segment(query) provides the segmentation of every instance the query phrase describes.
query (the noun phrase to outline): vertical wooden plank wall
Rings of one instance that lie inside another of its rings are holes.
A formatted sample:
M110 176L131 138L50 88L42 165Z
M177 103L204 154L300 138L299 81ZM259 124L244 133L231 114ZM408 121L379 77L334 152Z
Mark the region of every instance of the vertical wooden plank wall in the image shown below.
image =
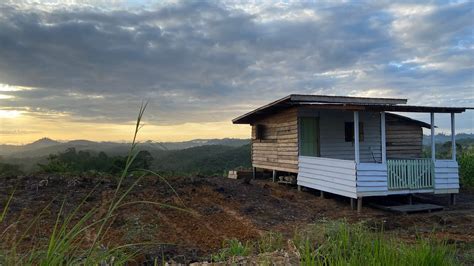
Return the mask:
M270 116L254 122L252 125L252 163L254 167L296 173L298 172L298 127L297 108L289 108ZM265 127L265 133L262 140L256 139L256 127L258 123Z

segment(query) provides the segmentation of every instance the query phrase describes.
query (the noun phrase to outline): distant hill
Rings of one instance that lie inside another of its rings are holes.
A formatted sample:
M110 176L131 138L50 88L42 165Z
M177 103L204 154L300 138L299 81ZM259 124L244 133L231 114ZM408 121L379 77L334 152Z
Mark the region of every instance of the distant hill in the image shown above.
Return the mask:
M35 150L53 146L62 144L60 142L47 138L43 138L28 144L24 145L6 145L4 144L0 145L0 155L7 155L11 154L28 150Z
M226 171L240 167L249 168L251 167L250 155L250 143L239 147L219 145L207 145L180 150L167 151L158 156L154 157L153 168L160 171L177 174L201 174L205 175L216 174L222 174Z
M438 143L444 143L450 141L451 141L451 135L446 135L441 133L435 135L435 142ZM473 139L474 141L474 134L460 133L461 134L456 134L456 141L460 140ZM430 145L431 141L431 136L427 135L423 135L423 145Z
M0 145L0 156L6 157L23 158L42 157L63 151L69 148L74 148L77 150L86 150L94 152L103 151L111 155L122 155L127 153L130 147L130 143L106 142L99 142L84 140L74 140L66 142L61 142L49 139L50 138L43 138L32 143L24 145ZM227 138L223 139L201 139L179 142L163 142L147 141L139 144L140 149L149 151L153 154L158 154L162 151L171 150L178 150L207 145L217 145L234 147L238 147L249 143L249 139L236 139Z

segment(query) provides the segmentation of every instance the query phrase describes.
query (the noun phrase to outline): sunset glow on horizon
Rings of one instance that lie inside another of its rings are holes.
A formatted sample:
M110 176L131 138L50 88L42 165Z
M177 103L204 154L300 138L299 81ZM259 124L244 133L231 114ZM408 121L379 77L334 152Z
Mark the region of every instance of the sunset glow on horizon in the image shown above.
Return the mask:
M104 141L127 142L131 141L136 122L132 121L123 124L97 123L86 123L69 121L67 117L42 119L25 114L16 113L12 115L14 111L4 112L0 111L0 122L2 129L0 132L1 140L0 144L9 144L18 145L30 143L45 137L61 141L66 141L80 139L96 141ZM227 138L250 138L250 127L247 125L233 125L230 121L226 122L192 123L186 123L178 125L152 125L147 122L145 112L145 118L138 137L140 141L153 140L151 141L171 142L184 141L196 139ZM14 128L17 130L5 130L9 128Z

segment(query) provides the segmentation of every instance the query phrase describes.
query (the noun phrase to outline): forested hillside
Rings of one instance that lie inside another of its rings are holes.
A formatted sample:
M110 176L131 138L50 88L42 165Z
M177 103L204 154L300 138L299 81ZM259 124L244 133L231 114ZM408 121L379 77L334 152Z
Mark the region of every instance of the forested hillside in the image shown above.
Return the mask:
M194 174L211 175L218 174L222 175L225 171L241 167L246 168L250 167L250 144L237 147L222 145L207 145L179 150L147 150L145 145L140 148L141 150L131 168L138 169L147 169L160 172L169 175L187 175ZM0 175L4 175L26 174L39 172L56 173L68 173L77 174L81 173L90 174L98 173L117 174L124 168L126 152L119 155L115 153L110 154L102 151L78 150L75 148L68 148L64 151L53 153L47 156L33 157L20 159L16 158L6 158L0 159Z

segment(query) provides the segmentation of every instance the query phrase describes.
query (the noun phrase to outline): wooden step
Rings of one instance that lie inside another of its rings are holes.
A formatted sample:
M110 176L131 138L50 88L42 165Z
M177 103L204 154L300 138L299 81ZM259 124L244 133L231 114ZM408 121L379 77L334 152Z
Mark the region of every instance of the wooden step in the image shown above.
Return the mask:
M403 205L389 206L377 204L371 204L373 207L388 211L396 212L405 214L409 213L420 212L424 212L439 211L444 209L444 207L439 205L431 204L426 204L422 203L424 204L407 204Z

